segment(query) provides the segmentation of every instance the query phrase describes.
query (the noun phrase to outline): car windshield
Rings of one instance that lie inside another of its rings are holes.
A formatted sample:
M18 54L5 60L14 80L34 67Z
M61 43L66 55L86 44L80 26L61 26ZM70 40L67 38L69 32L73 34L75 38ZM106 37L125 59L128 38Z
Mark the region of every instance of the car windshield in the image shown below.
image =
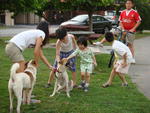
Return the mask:
M80 15L78 16L77 16L71 19L71 21L77 21L81 22L85 21L88 17L87 15Z

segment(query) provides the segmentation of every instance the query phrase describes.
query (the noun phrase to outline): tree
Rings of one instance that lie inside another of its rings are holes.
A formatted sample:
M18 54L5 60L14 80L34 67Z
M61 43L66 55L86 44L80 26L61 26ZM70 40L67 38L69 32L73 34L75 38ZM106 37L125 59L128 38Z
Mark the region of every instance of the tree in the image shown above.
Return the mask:
M65 11L82 10L87 11L89 18L89 30L91 31L93 30L92 19L92 14L96 11L103 9L106 9L106 7L112 5L114 2L114 0L63 0L63 2L62 2L59 0L52 0L48 3L51 4L53 4L55 9L56 10Z
M149 11L150 13L150 7L149 0L136 0L134 1L135 5L135 8L139 13L142 19L142 22L138 29L140 31L144 30L145 29L150 29L150 23L149 19L150 21L150 16Z
M14 12L15 15L19 13L26 12L36 12L37 10L38 9L39 9L44 6L46 2L47 4L47 0L3 0L1 1L0 2L0 11L9 10L10 12Z

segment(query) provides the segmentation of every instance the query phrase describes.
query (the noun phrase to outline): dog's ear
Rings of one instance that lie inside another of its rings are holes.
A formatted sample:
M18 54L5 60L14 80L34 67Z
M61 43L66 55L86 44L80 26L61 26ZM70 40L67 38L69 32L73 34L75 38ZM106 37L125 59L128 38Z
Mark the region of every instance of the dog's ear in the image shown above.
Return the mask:
M60 59L59 64L62 64L63 66L63 60L61 60Z
M35 60L32 60L31 64L33 65L37 65L36 64Z
M65 58L61 60L63 65L64 65L68 62L67 61Z
M28 60L26 63L25 61L25 69L26 69L29 62Z

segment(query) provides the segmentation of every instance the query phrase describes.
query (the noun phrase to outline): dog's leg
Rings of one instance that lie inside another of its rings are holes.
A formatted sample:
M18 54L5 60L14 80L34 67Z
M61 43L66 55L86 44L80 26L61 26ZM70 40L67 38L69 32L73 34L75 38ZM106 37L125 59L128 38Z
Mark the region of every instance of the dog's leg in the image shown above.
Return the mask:
M73 88L73 80L70 80L68 84L69 90L70 92Z
M69 98L70 98L69 90L68 83L69 83L68 74L66 73L64 77L66 86L66 93Z
M65 86L66 85L61 86L59 83L57 90L55 91L59 93L59 90L63 89Z
M27 100L26 94L26 90L23 90L23 104L26 104Z
M13 91L9 86L8 90L9 88L9 93L10 105L10 113L14 112L13 111L13 103L14 95Z
M22 100L23 86L21 85L17 85L19 86L15 87L14 91L17 98L17 113L20 113L20 109L22 101Z
M55 95L57 88L58 82L57 78L56 80L53 92L50 96L51 97L53 97Z
M56 92L59 92L60 88L61 90L61 85L59 83L57 86Z
M22 100L22 96L19 96L17 102L17 113L20 113L20 109Z
M17 113L20 113L20 109L22 101L22 89L24 88L21 88L15 92L17 97Z
M29 105L31 101L31 95L33 90L33 86L32 88L28 90L27 97L27 104Z

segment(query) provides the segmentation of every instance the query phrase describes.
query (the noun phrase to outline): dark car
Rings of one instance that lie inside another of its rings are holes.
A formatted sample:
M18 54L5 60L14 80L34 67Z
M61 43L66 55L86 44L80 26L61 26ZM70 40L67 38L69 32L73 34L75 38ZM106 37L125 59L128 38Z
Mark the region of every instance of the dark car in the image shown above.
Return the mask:
M60 27L63 27L70 31L73 30L89 30L89 18L87 14L82 14L84 15L80 15L76 16L69 20L60 24ZM92 16L93 26L93 31L96 33L105 33L105 32L110 30L112 26L111 22L107 19L100 15L94 15Z

